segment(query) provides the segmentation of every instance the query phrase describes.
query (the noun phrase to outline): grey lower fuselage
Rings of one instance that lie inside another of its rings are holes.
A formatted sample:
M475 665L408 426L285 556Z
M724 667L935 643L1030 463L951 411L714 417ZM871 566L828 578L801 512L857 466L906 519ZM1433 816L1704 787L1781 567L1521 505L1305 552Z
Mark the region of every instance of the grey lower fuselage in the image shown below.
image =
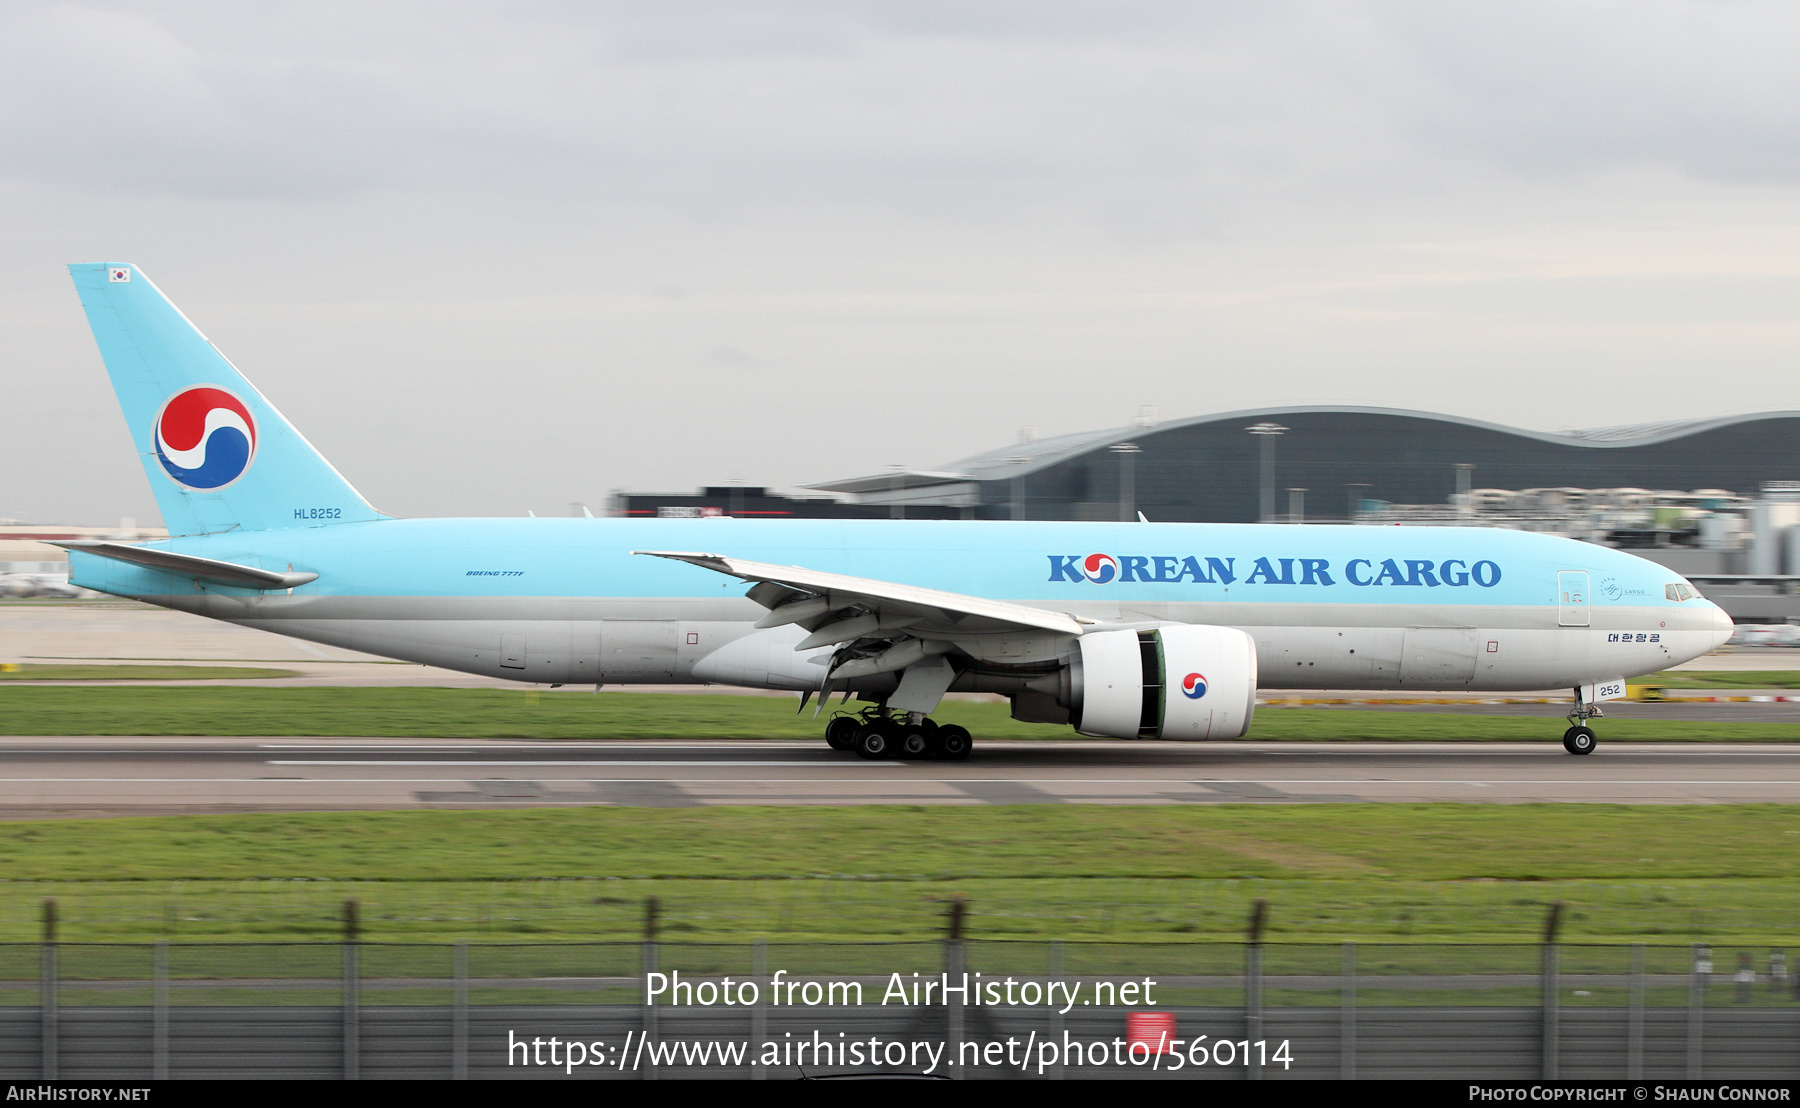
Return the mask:
M1065 606L1073 615L1116 624L1205 623L1240 628L1256 641L1260 687L1272 689L1390 689L1512 691L1561 687L1660 670L1706 653L1730 627L1715 607L1596 607L1587 626L1562 626L1556 606L1283 605L1077 602ZM814 672L791 648L804 634L794 628L754 629L765 609L740 596L709 598L238 597L215 595L142 597L162 605L296 638L484 676L552 684L687 684L719 680L705 660L755 637L767 648L768 676L757 687L800 690L818 687ZM952 686L952 691L1010 692L1067 650L1047 637L1014 636L1013 656L989 656ZM893 675L878 675L857 686L876 693L893 686Z

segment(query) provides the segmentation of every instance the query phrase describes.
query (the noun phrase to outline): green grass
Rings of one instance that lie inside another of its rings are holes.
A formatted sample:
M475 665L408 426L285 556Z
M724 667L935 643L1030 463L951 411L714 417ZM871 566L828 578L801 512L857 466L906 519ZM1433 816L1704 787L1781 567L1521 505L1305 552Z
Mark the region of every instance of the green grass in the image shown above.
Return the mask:
M284 688L0 687L0 733L16 735L224 735L575 739L821 739L825 716L814 720L812 707L797 715L797 699L786 697L614 693L523 689L361 688L328 687ZM1069 728L1011 722L1006 705L951 700L933 717L945 722L960 722L988 737L1054 738L1069 735Z
M1520 706L1521 715L1495 715L1422 710L1259 708L1248 738L1258 741L1335 742L1363 741L1506 742L1543 742L1559 739L1566 725L1563 705ZM1608 717L1593 724L1602 742L1800 742L1800 723L1648 719Z
M0 666L0 681L124 681L259 680L288 678L299 675L294 670L273 668L205 665L57 664L22 663Z
M283 941L336 939L346 897L358 899L364 937L379 941L631 940L640 936L647 897L659 899L659 933L670 940L741 942L760 937L780 941L913 941L941 937L950 900L965 897L971 937L1171 942L1238 940L1257 898L1270 903L1269 939L1324 942L1535 943L1552 902L1566 902L1563 932L1569 941L1800 944L1800 894L1769 881L1549 882L1454 882L1168 878L949 878L933 881L572 878L495 882L203 881L140 883L15 883L0 897L0 940L35 940L44 896L59 900L60 935L68 941Z
M950 898L969 898L974 936L1168 941L1237 937L1255 898L1271 902L1271 938L1532 942L1552 901L1569 902L1568 937L1606 940L1800 942L1800 807L1773 805L1662 807L1583 805L1494 806L1370 804L1272 808L1071 806L627 809L233 815L0 823L0 939L33 939L42 897L59 898L65 939L330 939L345 896L358 897L370 939L629 939L638 933L646 896L661 899L664 934L685 939L926 939L938 934Z
M1746 671L1720 671L1683 670L1664 672L1641 678L1632 679L1631 684L1656 684L1671 688L1730 688L1734 689L1771 688L1789 689L1800 688L1800 670Z
M209 815L0 823L0 870L12 880L152 880L285 878L419 881L536 878L842 878L873 879L1170 877L1461 880L1800 879L1800 805L1749 805L1674 807L1583 805L1346 804L1273 808L1065 805L972 807L880 806L832 808L566 809Z
M415 688L49 687L0 687L0 733L15 735L224 735L558 739L819 739L823 724L791 698L562 691ZM1267 708L1259 711L1250 736L1259 741L1550 741L1563 729L1558 705L1521 706L1518 717L1444 712ZM1796 741L1800 726L1771 722L1712 722L1669 719L1606 719L1601 726L1602 741ZM1051 740L1075 738L1068 727L1014 722L1003 703L949 700L933 718L966 726L981 740L1009 738Z

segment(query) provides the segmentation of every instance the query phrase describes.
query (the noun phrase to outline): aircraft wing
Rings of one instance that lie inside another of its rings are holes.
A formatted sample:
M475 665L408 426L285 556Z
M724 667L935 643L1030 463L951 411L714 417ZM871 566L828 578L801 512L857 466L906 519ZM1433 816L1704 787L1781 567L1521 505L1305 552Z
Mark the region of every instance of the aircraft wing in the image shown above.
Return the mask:
M756 626L771 627L795 622L813 633L796 648L805 649L898 632L920 639L936 633L957 635L1029 630L1080 636L1085 622L1065 613L957 593L807 569L749 561L718 554L671 551L633 551L640 554L681 561L757 584L747 595L771 610Z
M232 586L259 589L290 589L316 580L319 574L310 572L279 572L155 548L98 540L68 540L49 543L56 546L143 566L178 575Z

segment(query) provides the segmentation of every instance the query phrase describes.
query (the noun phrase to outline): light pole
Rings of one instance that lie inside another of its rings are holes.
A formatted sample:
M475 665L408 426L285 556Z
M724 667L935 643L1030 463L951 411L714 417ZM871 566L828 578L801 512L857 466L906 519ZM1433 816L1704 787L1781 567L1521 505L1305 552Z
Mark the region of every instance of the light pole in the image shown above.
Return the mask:
M1134 517L1135 499L1134 456L1142 450L1137 444L1130 442L1112 444L1108 449L1118 456L1120 462L1119 495L1119 518L1121 522L1130 522Z
M1455 500L1458 516L1466 520L1473 515L1472 494L1472 480L1473 464L1465 463L1458 463L1454 465L1456 480L1456 491Z
M1024 508L1024 479L1021 467L1030 461L1029 456L1008 456L1004 461L1015 467L1010 482L1011 505L1010 513L1012 520L1021 520L1025 519Z
M905 506L901 499L901 493L905 486L904 478L908 468L902 464L893 464L888 467L890 474L890 518L899 519L905 519Z
M1265 421L1246 428L1247 432L1261 438L1261 473L1260 522L1270 522L1274 515L1274 439L1289 430L1285 426Z
M1288 495L1288 522L1295 524L1303 523L1305 516L1304 505L1306 488L1292 487L1287 489Z

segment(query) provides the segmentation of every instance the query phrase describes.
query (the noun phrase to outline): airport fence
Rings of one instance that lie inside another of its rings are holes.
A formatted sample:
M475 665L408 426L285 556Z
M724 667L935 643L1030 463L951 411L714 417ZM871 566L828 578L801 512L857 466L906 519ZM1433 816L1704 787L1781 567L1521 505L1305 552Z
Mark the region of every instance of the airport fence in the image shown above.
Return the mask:
M597 942L593 943L17 943L0 945L0 1079L283 1078L637 1078L710 1076L775 1079L873 1069L964 1077L1383 1078L1800 1078L1800 1002L1783 951L1730 952L1722 964L1708 947L1545 943L1515 945L1033 942L955 938L924 942L818 943Z

